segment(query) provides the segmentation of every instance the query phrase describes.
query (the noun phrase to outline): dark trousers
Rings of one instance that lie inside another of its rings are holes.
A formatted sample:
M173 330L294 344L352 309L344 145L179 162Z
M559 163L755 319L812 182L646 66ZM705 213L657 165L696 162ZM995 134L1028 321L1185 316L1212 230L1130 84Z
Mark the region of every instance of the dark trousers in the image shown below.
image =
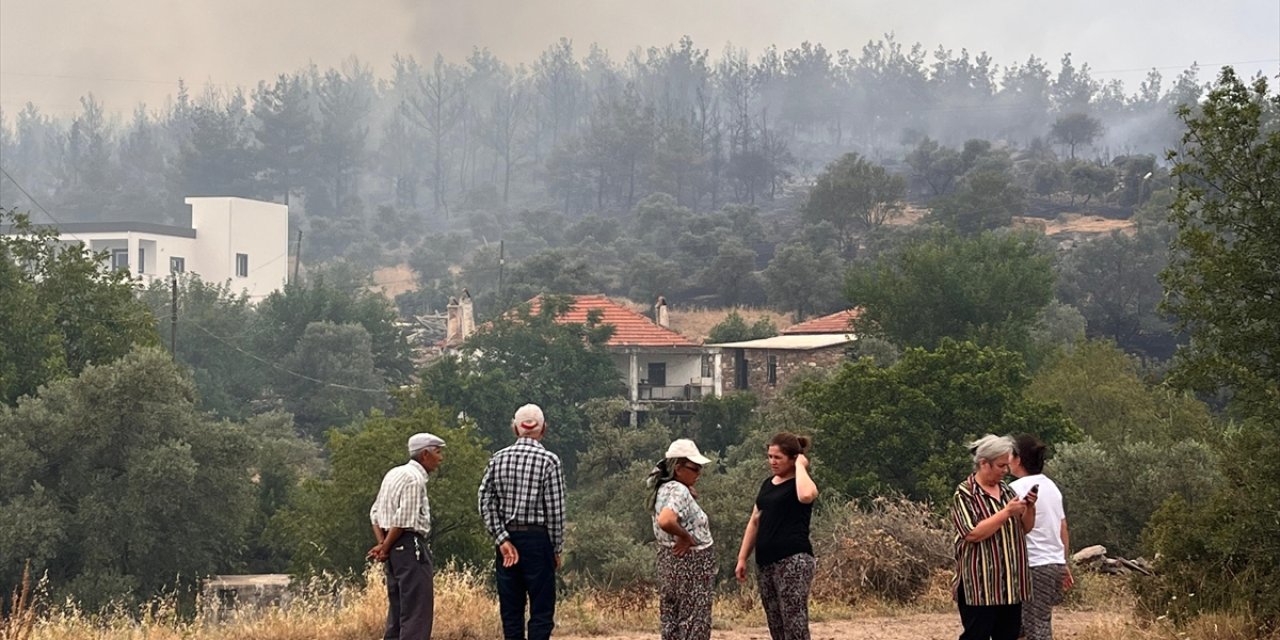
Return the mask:
M556 599L555 588L555 563L554 552L548 533L540 531L510 532L510 540L519 553L518 563L509 568L503 568L501 550L496 551L496 579L504 640L525 640L525 606L527 600L529 607L527 640L548 640L553 629Z
M963 585L957 591L957 602L964 631L958 640L1015 640L1019 637L1021 624L1021 604L1005 605L970 606L965 603Z
M388 599L388 612L383 640L429 640L431 636L434 610L433 569L431 557L425 540L419 536L404 532L396 541L391 550L386 565L386 580Z

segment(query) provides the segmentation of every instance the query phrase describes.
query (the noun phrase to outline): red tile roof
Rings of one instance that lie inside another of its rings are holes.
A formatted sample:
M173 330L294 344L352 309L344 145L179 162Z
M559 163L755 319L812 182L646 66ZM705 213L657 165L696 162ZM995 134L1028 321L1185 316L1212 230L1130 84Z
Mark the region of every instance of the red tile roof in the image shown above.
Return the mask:
M854 309L848 309L793 325L781 332L785 335L852 333L851 322L860 315L860 309Z
M585 323L589 312L598 309L601 315L601 323L614 326L614 333L605 345L611 347L697 347L699 344L672 330L660 326L647 317L622 305L609 300L604 294L572 296L574 303L568 312L556 320L565 323ZM540 297L535 297L529 301L532 313L538 313L540 306Z

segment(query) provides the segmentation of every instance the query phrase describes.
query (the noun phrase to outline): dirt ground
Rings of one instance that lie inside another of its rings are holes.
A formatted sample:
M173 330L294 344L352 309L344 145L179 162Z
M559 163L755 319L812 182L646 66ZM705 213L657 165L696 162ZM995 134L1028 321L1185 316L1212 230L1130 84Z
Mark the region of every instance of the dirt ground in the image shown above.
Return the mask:
M811 638L815 640L955 640L961 632L958 615L951 614L931 613L883 617L871 617L835 622L815 623L811 625ZM1115 613L1056 611L1054 623L1055 638L1074 638L1088 626L1116 620L1119 616ZM714 630L711 640L769 640L769 634L766 628L746 628L731 630ZM652 640L657 637L656 633L629 633L619 635L597 636L566 636L560 640Z

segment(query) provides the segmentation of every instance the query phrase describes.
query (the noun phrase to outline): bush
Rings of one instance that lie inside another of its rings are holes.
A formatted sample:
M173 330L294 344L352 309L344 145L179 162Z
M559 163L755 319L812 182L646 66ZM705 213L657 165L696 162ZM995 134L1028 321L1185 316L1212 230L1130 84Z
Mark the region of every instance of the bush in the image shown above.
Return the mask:
M1210 611L1242 615L1252 620L1260 631L1280 631L1280 512L1280 433L1274 424L1248 423L1240 431L1230 435L1220 461L1223 481L1217 482L1209 499L1193 502L1175 496L1154 515L1143 539L1156 554L1157 577L1139 583L1139 600L1145 610L1154 616L1167 615L1180 622Z
M1164 445L1145 442L1136 442L1106 447L1091 439L1081 443L1062 445L1046 471L1060 486L1064 494L1073 547L1077 549L1096 544L1105 545L1110 552L1124 556L1139 555L1141 533L1151 516L1170 496L1177 495L1196 503L1205 500L1219 480L1216 464L1217 456L1211 447L1193 440Z
M851 604L868 597L903 603L913 601L925 592L937 570L953 566L954 556L951 532L926 504L899 498L877 497L865 509L853 502L829 508L821 514L813 534L815 550L819 560L813 586L814 599L837 600Z

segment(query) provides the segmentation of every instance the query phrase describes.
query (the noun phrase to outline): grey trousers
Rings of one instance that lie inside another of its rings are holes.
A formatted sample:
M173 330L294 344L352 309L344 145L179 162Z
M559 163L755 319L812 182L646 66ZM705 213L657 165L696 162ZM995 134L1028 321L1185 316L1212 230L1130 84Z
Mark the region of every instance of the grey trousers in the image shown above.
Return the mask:
M398 538L389 555L386 565L386 582L388 598L388 613L383 640L430 640L432 629L434 610L433 569L431 557L425 541L419 536L406 533Z
M1022 630L1026 640L1053 640L1052 624L1052 608L1062 602L1063 596L1062 582L1066 573L1066 564L1053 564L1034 567L1030 567L1032 594L1031 599L1023 603L1022 612Z

